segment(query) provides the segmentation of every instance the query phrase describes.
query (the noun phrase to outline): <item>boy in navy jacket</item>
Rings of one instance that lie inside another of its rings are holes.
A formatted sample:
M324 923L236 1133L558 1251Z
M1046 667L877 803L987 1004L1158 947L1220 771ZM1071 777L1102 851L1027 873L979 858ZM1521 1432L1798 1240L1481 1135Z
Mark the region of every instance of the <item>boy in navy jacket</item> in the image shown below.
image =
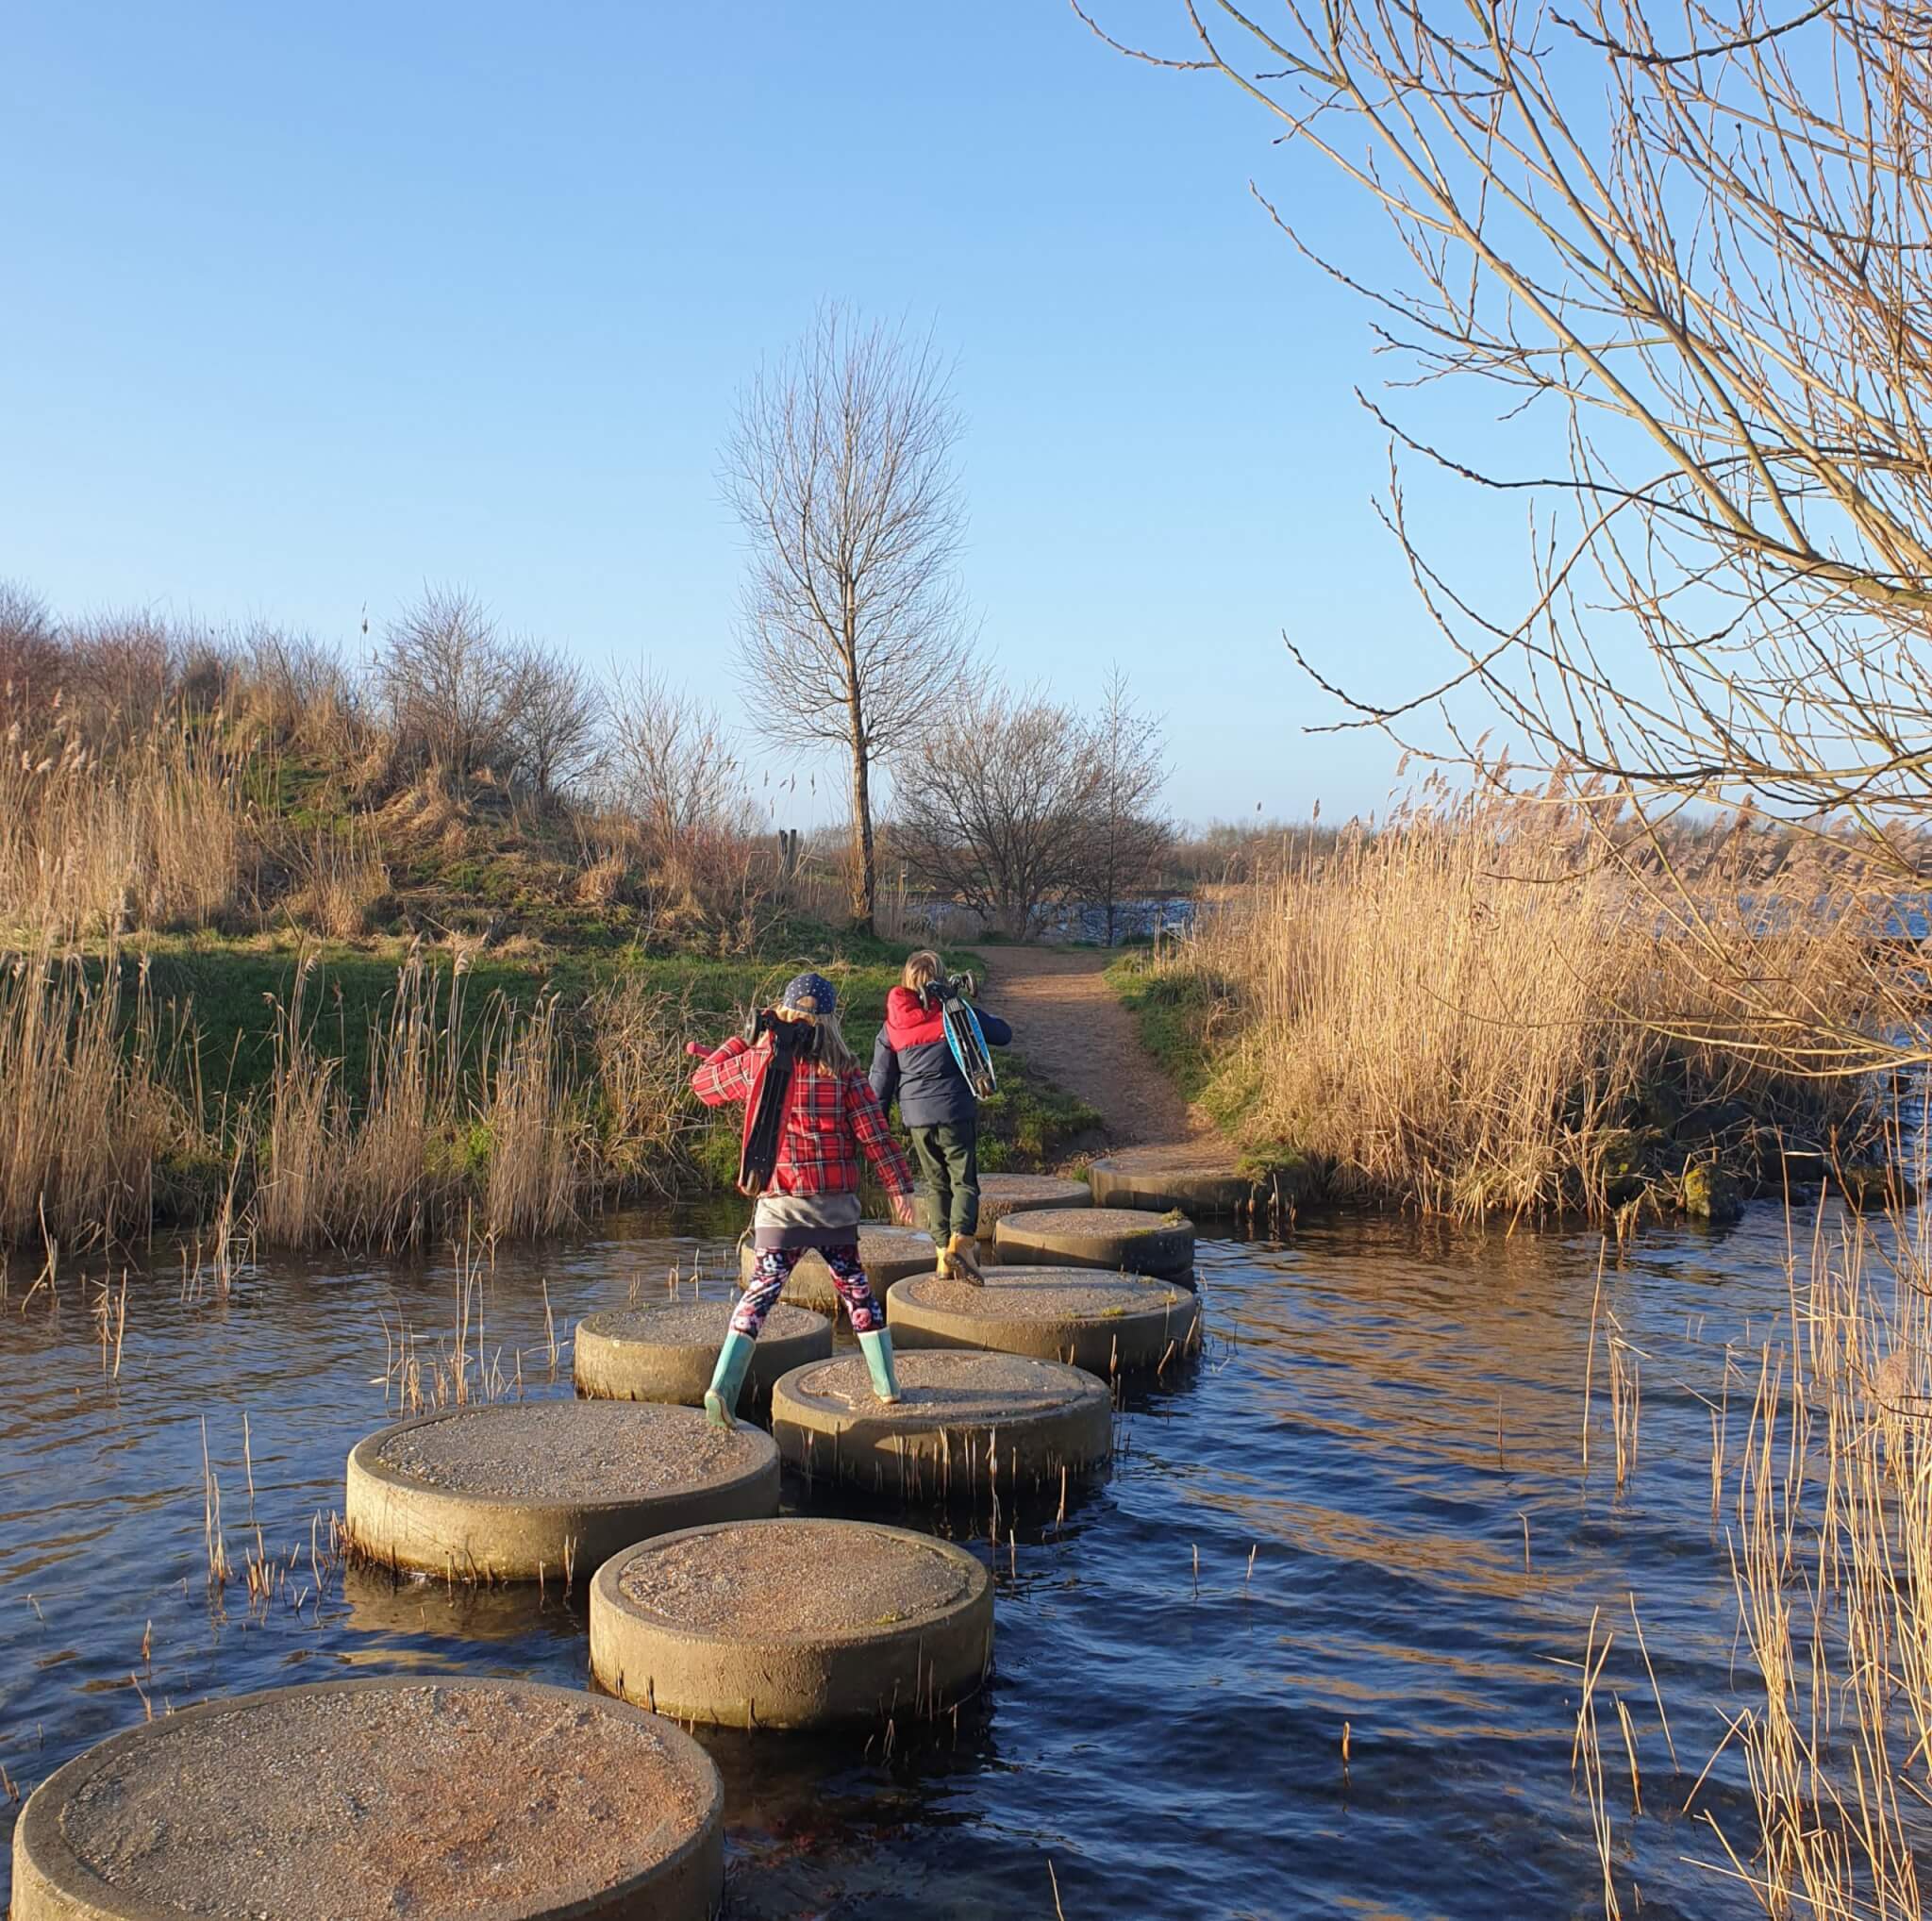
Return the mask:
M975 1238L980 1202L976 1156L977 1103L947 1044L938 997L925 992L946 978L940 955L924 949L907 960L901 985L889 993L885 1022L875 1044L869 1083L884 1108L898 1100L901 1119L910 1134L927 1198L929 1228L940 1250L939 1268L941 1275L979 1284ZM974 1006L988 1045L1006 1046L1013 1040L1009 1024Z

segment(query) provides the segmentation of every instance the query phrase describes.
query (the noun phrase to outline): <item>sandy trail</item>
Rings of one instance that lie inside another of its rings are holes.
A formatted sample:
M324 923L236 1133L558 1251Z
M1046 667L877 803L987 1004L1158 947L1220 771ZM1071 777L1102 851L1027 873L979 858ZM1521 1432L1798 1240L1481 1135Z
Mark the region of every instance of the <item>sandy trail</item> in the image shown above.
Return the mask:
M1012 1023L1015 1047L1041 1073L1087 1101L1103 1115L1111 1143L1121 1145L1175 1144L1211 1139L1212 1129L1198 1120L1139 1038L1133 1019L1101 977L1114 956L1103 950L1015 945L983 950L987 965L983 991L990 1009Z

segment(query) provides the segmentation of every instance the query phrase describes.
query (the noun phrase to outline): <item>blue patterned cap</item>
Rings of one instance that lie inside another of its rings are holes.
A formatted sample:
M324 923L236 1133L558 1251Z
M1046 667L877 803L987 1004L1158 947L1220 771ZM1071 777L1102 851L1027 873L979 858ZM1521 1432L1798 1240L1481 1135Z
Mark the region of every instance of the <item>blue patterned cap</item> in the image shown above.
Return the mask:
M837 993L831 982L816 972L806 972L796 977L787 985L782 997L782 1006L793 1011L818 1015L829 1015L837 1011Z

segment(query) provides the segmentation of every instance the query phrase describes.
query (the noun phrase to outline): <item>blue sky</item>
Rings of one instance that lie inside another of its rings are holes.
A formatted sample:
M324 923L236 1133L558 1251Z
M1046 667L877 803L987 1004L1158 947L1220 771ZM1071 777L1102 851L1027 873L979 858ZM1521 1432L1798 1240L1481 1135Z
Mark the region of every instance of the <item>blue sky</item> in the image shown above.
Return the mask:
M1121 60L1054 0L665 5L94 5L12 8L1 29L0 568L74 612L141 603L225 622L262 614L349 643L427 580L469 585L511 626L559 640L598 661L647 660L740 710L727 665L742 551L717 488L717 459L740 383L831 298L932 327L958 359L971 526L964 570L989 648L1008 674L1081 698L1117 660L1169 721L1175 810L1197 819L1379 808L1394 755L1374 737L1304 735L1334 713L1285 658L1283 628L1370 692L1410 691L1441 662L1371 503L1386 478L1386 449L1351 391L1378 380L1366 311L1293 255L1246 192L1251 174L1285 194L1316 239L1347 243L1373 217L1345 184L1273 148L1270 126L1223 87ZM1174 11L1158 0L1117 0L1108 23L1173 38Z

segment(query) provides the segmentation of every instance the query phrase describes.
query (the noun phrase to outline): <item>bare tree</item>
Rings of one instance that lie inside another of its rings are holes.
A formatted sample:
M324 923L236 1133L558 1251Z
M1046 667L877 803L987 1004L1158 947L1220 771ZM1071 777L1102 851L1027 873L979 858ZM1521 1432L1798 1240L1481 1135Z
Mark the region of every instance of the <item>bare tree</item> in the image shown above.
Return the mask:
M582 663L560 650L525 638L512 648L518 685L512 701L514 740L519 767L540 800L550 801L562 790L576 786L593 777L601 762L606 699L604 689Z
M1082 880L1103 768L1091 730L1074 711L1039 696L982 683L962 695L945 727L924 736L895 782L892 842L909 870L920 881L994 919L1007 931L1022 939L1036 931L1041 906L1066 897Z
M1105 913L1107 945L1115 944L1122 901L1148 885L1157 862L1174 838L1173 825L1158 810L1167 776L1161 716L1141 710L1133 701L1124 673L1116 665L1104 685L1102 706L1090 733L1097 777L1082 839L1084 857L1079 885L1086 897Z
M852 802L852 912L869 929L877 905L873 783L875 765L905 747L958 697L970 670L970 637L956 570L964 512L954 458L962 428L944 367L932 343L825 308L809 334L774 368L760 372L742 395L725 458L724 491L752 543L739 652L754 725L769 741L794 747L841 750L849 761Z
M1504 0L1290 0L1265 23L1224 0L1180 0L1184 45L1141 58L1216 75L1357 186L1392 222L1404 269L1323 258L1269 205L1290 240L1376 307L1380 338L1416 381L1474 380L1503 394L1521 464L1502 467L1488 420L1462 445L1435 445L1366 401L1397 457L1422 461L1531 513L1534 586L1523 604L1485 610L1412 532L1398 470L1386 512L1429 613L1457 660L1441 682L1397 703L1335 685L1363 724L1402 735L1412 717L1474 691L1546 765L1605 779L1634 836L1650 837L1658 806L1748 800L1809 828L1831 852L1854 834L1883 894L1923 882L1932 802L1932 38L1923 7L1899 0L1707 0L1666 16L1636 0L1583 0L1566 12ZM1894 1054L1869 1033L1819 1033L1801 1044L1817 1072L1855 1070ZM1932 1042L1904 988L1890 1005L1920 1056Z
M525 688L518 659L481 601L462 589L429 589L389 626L375 665L375 680L387 705L401 750L456 788L466 784L482 766L511 761Z
M619 677L610 698L606 772L613 802L634 820L655 851L665 855L719 833L741 835L748 829L749 804L741 763L724 722L712 707L654 674L635 673Z

